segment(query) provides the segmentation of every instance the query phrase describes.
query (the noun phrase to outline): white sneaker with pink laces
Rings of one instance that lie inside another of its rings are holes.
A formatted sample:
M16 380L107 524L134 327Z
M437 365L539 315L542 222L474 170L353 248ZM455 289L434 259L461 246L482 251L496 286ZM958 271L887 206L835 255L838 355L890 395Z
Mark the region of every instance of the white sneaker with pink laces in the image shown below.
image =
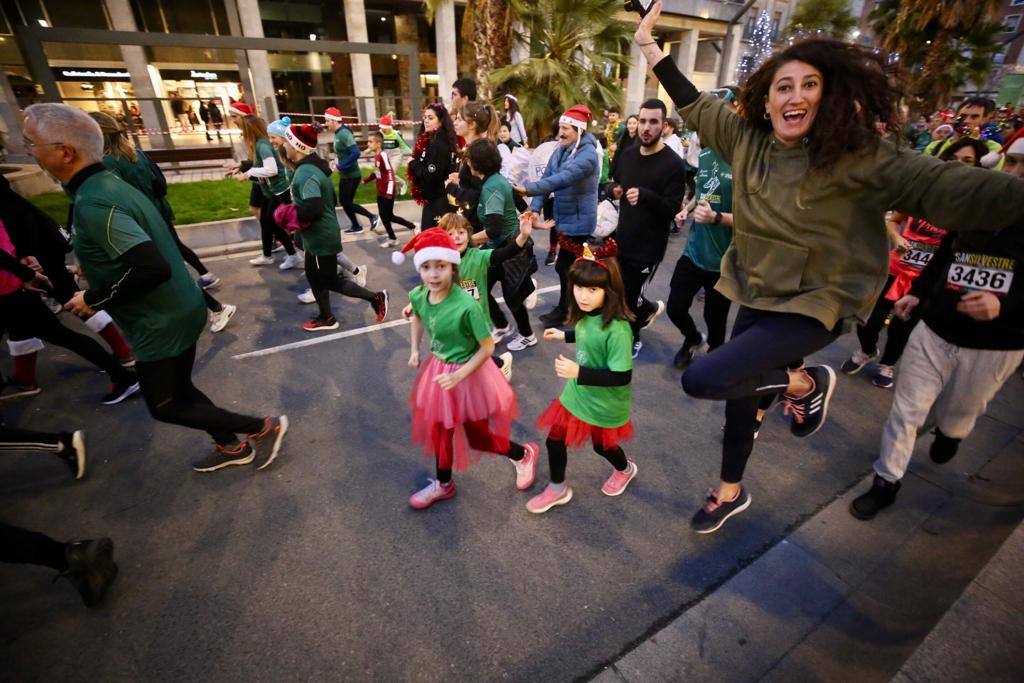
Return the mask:
M601 489L602 493L609 496L617 496L623 493L630 482L636 475L638 471L637 465L632 460L628 460L628 465L626 470L621 472L613 469L613 473L604 484Z
M512 461L515 467L516 473L516 488L519 490L525 490L531 487L535 480L536 465L538 457L538 447L536 443L528 443L524 445L525 454L520 461Z
M409 500L410 506L416 509L424 509L430 506L437 501L448 499L455 496L455 487L454 482L450 482L446 485L441 483L435 479L430 479L428 485L411 496Z
M549 485L539 494L531 499L527 504L528 511L532 513L539 514L546 512L553 507L566 504L571 501L573 493L572 489L567 484L561 492L557 492Z

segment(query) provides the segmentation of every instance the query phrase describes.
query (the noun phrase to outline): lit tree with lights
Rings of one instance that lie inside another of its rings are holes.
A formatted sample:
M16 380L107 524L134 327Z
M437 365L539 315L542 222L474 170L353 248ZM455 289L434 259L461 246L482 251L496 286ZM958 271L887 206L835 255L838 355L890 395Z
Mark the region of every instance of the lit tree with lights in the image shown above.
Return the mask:
M736 82L742 85L755 70L769 58L773 51L773 28L771 18L766 10L762 10L756 21L748 47L745 49L737 69Z

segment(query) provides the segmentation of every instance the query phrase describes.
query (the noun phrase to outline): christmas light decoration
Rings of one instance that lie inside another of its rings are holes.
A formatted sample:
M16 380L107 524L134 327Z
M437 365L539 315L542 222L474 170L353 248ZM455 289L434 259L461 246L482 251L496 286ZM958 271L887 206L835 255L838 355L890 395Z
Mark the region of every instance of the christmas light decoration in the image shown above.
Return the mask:
M755 23L749 44L744 50L737 69L736 78L736 83L743 84L752 73L765 61L769 58L773 51L773 30L772 21L767 11L762 10Z

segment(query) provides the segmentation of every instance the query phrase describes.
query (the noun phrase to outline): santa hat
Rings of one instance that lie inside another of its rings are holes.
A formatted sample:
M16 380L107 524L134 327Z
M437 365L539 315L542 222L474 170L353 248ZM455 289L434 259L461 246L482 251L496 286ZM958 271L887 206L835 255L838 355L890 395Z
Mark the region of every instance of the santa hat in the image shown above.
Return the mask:
M381 129L393 127L393 120L391 114L386 114L379 119L378 124Z
M993 151L983 156L980 162L983 167L988 168L995 168L1003 158L1003 155L1013 154L1014 155L1024 155L1024 132L1018 130L1003 146L1000 151Z
M267 125L267 129L268 133L282 138L286 137L287 130L291 123L290 117L286 116Z
M392 253L392 261L397 265L404 263L406 259L405 252L414 249L414 263L417 269L426 261L435 260L446 261L456 265L460 264L460 255L452 237L445 231L438 227L434 227L423 231L414 237L398 252Z
M255 115L255 111L252 106L242 102L235 102L229 105L228 112L229 114L243 117Z
M308 155L314 152L318 143L318 133L314 126L307 124L289 126L285 132L285 137L288 143L295 149L303 154Z
M339 122L339 123L343 121L341 112L338 108L334 107L330 107L325 110L324 115L325 119L329 121Z
M1024 136L1015 138L1006 150L1006 154L1015 155L1024 155Z
M559 124L566 124L578 128L581 132L586 130L592 115L590 111L585 105L578 104L571 107L563 113L559 120Z

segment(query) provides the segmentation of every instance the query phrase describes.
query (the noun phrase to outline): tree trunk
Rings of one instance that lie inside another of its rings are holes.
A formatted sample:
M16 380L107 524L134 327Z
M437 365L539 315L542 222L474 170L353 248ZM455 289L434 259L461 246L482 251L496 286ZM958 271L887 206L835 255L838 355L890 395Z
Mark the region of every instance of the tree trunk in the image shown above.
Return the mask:
M487 0L487 29L490 52L490 64L497 68L511 63L511 24L510 5L508 0ZM485 85L486 99L491 99L492 95L489 82Z
M491 54L489 47L488 24L488 0L470 0L470 6L472 13L474 50L476 58L476 79L478 91L478 99L485 100L489 97L488 75L494 69L490 58Z

